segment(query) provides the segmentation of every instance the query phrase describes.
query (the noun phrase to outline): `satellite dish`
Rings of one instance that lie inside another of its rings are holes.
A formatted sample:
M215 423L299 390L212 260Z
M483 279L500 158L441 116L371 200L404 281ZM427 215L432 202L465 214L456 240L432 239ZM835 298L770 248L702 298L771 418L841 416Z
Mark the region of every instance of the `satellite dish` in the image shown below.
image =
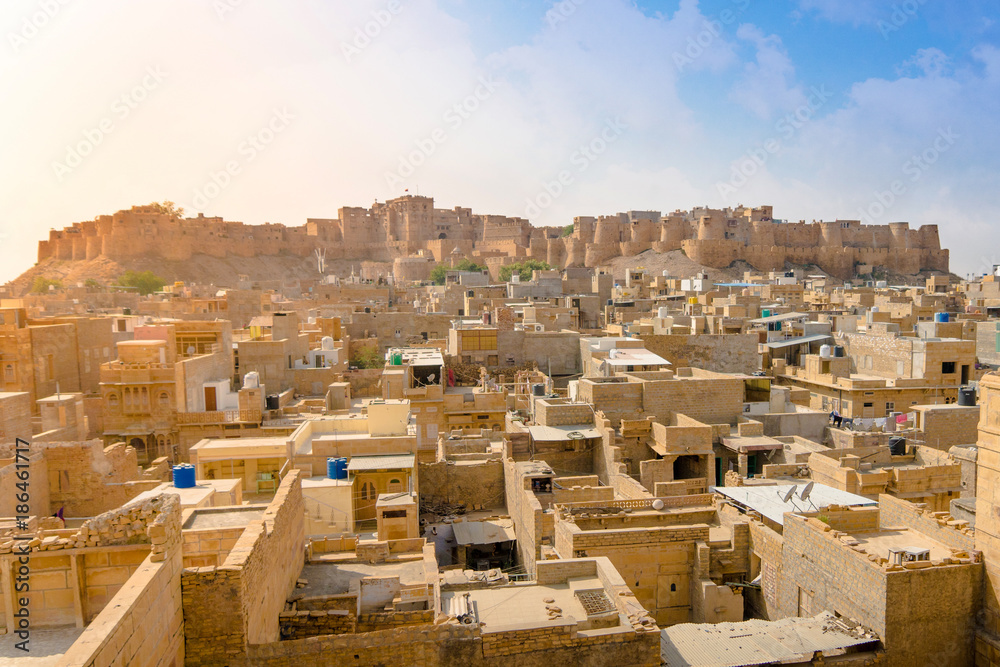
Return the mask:
M436 378L436 374L432 373L433 374L428 375L428 382L434 382L435 378Z
M808 499L814 486L814 482L810 480L803 489L800 494L800 499L804 501Z
M794 494L797 488L797 485L793 485L781 496L784 503L788 503Z

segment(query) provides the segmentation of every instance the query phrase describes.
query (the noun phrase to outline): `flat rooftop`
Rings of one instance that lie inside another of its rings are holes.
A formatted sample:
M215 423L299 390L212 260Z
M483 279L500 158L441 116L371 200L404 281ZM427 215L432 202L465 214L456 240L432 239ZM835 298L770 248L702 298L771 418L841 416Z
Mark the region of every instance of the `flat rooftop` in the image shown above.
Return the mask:
M308 581L306 586L296 590L296 594L305 597L315 597L341 594L350 592L351 583L366 577L399 577L401 586L427 584L424 569L424 562L422 558L407 560L375 564L357 563L313 563L305 564L299 577Z
M877 532L850 534L867 553L889 559L889 549L929 549L931 560L939 560L952 556L952 549L922 533L906 528L881 530Z
M467 591L485 632L497 632L551 623L547 607L553 606L561 609L562 621L574 620L584 623L589 616L575 591L604 590L602 582L596 577L571 578L567 583L544 585L531 584L489 588ZM448 609L452 598L464 596L466 591L441 592L442 608Z
M194 487L184 488L179 488L170 483L164 483L157 487L141 493L126 504L140 503L163 493L171 493L179 496L182 508L199 506L216 493L229 493L242 483L240 479L224 479L206 480L198 480Z
M265 508L258 506L247 506L245 507L201 508L194 510L183 525L183 529L200 530L204 529L244 527L263 516Z

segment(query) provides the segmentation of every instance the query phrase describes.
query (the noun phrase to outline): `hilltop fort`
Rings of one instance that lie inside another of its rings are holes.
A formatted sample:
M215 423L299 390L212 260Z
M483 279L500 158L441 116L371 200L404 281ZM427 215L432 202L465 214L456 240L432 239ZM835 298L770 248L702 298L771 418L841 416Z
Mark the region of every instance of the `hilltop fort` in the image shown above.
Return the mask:
M561 227L535 227L525 218L475 213L468 208L439 209L431 197L408 195L367 207L340 207L337 218L309 218L303 226L291 227L280 224L249 225L216 217L179 217L156 205L138 206L50 232L49 238L39 242L38 260L92 260L102 257L117 261L147 255L170 261L185 261L200 253L215 258L289 255L306 258L321 248L329 260L396 261L397 273L405 274L408 259L443 261L456 255L497 263L522 258L541 259L557 269L575 266L597 267L617 257L636 255L648 250L663 252L681 250L692 260L707 267L724 268L741 259L761 272L785 268L785 264L815 265L837 278L852 279L858 265L879 266L899 274L915 274L925 270L949 271L949 252L940 247L937 224L912 229L904 222L865 226L856 220L792 223L773 219L773 206L715 209L701 208L664 214L657 211L637 211L597 217L577 216L568 236Z

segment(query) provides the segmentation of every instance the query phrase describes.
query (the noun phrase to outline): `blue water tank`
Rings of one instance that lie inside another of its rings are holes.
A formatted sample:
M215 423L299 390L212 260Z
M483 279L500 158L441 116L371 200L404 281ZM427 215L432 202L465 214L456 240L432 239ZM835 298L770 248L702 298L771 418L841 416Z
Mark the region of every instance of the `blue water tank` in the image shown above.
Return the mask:
M175 488L192 488L196 486L195 475L195 467L190 464L180 464L173 467L173 480Z
M946 312L939 312L941 313L936 313L934 317L936 322L946 323L949 322L949 314Z
M346 479L348 475L347 474L348 459L342 457L336 459L336 464L335 469L336 475L335 479Z
M337 463L338 459L334 457L329 457L327 460L327 479L337 479L336 468Z

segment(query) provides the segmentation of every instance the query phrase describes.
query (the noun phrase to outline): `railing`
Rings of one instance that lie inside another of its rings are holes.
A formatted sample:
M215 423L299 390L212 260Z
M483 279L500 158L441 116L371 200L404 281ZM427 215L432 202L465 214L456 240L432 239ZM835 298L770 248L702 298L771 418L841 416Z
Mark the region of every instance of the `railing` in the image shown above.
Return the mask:
M177 421L178 425L193 424L247 423L260 423L262 418L262 414L260 410L244 409L240 410L235 410L177 413Z

